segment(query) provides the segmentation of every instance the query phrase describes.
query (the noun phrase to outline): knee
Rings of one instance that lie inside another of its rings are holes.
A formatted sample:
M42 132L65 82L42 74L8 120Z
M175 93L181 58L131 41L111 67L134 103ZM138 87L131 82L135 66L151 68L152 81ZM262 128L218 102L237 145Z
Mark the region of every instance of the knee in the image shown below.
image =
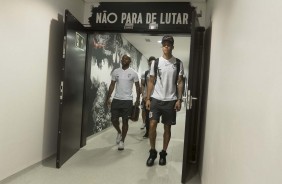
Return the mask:
M165 127L164 129L164 133L167 134L171 134L171 128L169 127Z
M128 119L124 120L122 122L124 126L128 126Z
M155 122L150 122L149 126L150 125L149 127L151 129L149 130L156 131L157 125L157 123Z
M169 130L165 130L164 133L166 135L171 135L171 131Z
M111 120L113 124L119 124L119 120L116 118L112 118Z

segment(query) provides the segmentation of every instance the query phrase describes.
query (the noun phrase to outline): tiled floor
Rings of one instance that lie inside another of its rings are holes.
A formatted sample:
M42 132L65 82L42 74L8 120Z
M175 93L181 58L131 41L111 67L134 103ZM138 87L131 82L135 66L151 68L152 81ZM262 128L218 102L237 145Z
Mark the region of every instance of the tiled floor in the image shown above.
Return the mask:
M128 134L125 141L125 151L118 151L115 144L116 132L112 127L88 139L86 146L79 151L59 169L55 169L55 158L53 157L45 161L41 164L38 164L0 182L2 184L176 184L181 183L182 160L183 154L184 123L185 121L185 107L177 116L177 125L172 127L172 137L169 146L166 166L159 166L157 158L154 166L150 168L146 166L146 161L148 156L149 146L149 140L142 138L145 130L140 130L141 118L139 122L130 122ZM161 150L162 146L162 137L163 127L160 123L158 127L157 144L157 150ZM200 184L198 175L189 181L188 184Z

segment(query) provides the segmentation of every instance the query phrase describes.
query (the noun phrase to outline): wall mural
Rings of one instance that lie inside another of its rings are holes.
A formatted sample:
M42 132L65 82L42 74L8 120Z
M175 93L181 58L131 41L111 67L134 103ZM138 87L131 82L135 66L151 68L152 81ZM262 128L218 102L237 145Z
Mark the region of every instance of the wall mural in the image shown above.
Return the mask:
M87 125L88 132L88 136L92 135L105 129L112 126L111 119L110 111L105 105L105 101L108 90L111 80L111 74L113 70L120 67L120 63L121 57L125 54L129 54L132 60L131 67L135 69L139 74L139 79L143 70L144 72L147 68L147 59L130 43L118 33L94 33L89 35L88 43L87 64L86 93L86 110L87 118L85 118ZM133 90L135 97L135 87Z

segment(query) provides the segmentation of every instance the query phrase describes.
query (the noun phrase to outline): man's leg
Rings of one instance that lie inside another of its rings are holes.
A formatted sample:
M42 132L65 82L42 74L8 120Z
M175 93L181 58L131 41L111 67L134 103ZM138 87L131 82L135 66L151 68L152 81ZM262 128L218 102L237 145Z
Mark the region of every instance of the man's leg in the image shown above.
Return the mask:
M112 123L115 129L116 129L119 134L121 134L121 130L119 124L119 120L117 119L112 119Z
M148 138L149 136L149 128L150 130L149 126L150 127L149 112L148 110L145 110L145 118L146 132L143 137L144 138Z
M146 119L146 113L144 109L142 109L142 122L141 129L144 129L144 127Z
M112 123L114 127L117 131L118 135L117 133L116 141L116 144L119 144L122 138L121 131L119 124L119 119L114 119L113 117L112 122Z
M122 137L121 141L125 142L124 141L128 131L128 119L122 119L123 124L122 125Z
M149 135L151 149L155 149L156 139L157 134L156 131L157 125L157 121L155 120L150 120Z
M165 103L163 109L163 115L162 119L164 123L163 143L163 150L159 153L160 157L159 161L159 165L166 165L166 161L167 151L166 153L171 137L171 125L175 125L176 123L176 111L174 110L175 102L176 101L169 101Z
M145 125L146 116L146 112L143 108L142 111L142 120Z
M156 140L157 132L156 134L157 122L156 120L150 120L149 136L150 140L150 144L151 148L149 152L150 152L149 158L148 158L146 163L149 167L154 165L154 161L157 157L157 152L155 148Z
M171 135L171 125L164 124L164 128L163 141L163 150L166 151L168 147L170 141Z
M122 124L122 128L121 139L118 146L118 150L124 150L124 141L127 134L128 128L128 119L124 119L123 117L122 122L123 122Z
M112 124L117 131L118 134L116 138L116 144L120 144L119 143L121 139L121 131L119 123L119 116L120 112L118 111L120 111L118 107L119 107L119 101L115 99L113 99L111 106L111 118Z
M144 129L146 124L146 109L144 100L142 100L141 104L142 114L141 112L142 118L142 124L140 128L140 129Z
M166 151L168 147L169 141L170 143L171 133L171 125L164 124L164 128L163 141L163 150L159 153L160 157L159 161L159 165L164 166L162 165L166 165L166 159L167 153Z
M131 116L132 104L133 103L132 100L127 100L122 102L124 103L122 105L121 103L122 111L122 129L121 133L123 135L121 135L122 137L120 142L118 146L118 150L124 150L124 143L126 135L127 135L129 125L128 127L128 125L129 117ZM125 107L127 108L124 108Z

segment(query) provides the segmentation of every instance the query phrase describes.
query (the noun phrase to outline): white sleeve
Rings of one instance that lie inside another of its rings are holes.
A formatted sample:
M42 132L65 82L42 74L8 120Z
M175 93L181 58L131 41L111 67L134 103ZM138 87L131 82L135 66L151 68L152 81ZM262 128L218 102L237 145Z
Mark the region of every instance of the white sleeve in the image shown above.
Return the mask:
M155 76L154 66L155 62L155 60L153 60L150 67L150 72L149 72L151 76Z
M139 78L137 72L135 72L134 82L139 82Z

